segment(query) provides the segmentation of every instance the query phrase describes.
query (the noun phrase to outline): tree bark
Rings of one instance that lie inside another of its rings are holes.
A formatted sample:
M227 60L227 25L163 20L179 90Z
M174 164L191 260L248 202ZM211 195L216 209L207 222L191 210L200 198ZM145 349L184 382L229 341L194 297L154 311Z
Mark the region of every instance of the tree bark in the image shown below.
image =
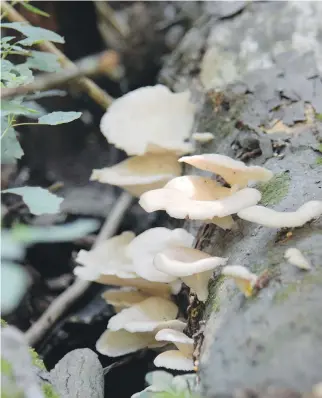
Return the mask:
M198 146L198 153L219 153L273 170L275 177L269 183L258 186L262 193L261 204L279 211L294 211L308 200L322 200L322 173L321 158L322 126L317 114L322 112L321 56L322 50L318 38L321 33L319 25L322 15L322 4L317 2L235 2L235 8L225 2L205 2L202 16L185 36L161 72L160 81L179 91L189 87L199 108L196 131L213 133L215 139L210 143ZM267 273L269 283L254 297L245 299L230 280L215 278L212 282L204 316L206 323L200 361L200 381L204 397L297 397L312 391L313 386L322 381L322 319L321 314L322 284L322 218L295 229L280 229L268 228L241 220L236 216L237 229L228 231L212 226L211 233L201 244L203 250L213 255L229 257L229 264L243 265L257 274ZM308 272L302 271L286 262L283 255L288 247L297 247L311 261L313 268ZM196 235L202 223L186 222L187 228ZM197 170L187 167L186 173L197 174Z

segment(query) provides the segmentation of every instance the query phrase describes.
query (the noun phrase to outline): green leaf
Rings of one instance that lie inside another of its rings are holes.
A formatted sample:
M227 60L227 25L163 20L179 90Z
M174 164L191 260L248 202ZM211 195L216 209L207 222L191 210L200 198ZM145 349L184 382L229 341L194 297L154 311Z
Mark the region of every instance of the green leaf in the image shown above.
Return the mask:
M36 120L41 116L46 115L48 111L35 101L25 101L25 99L22 105L28 108L31 108L38 112L35 114L30 114L29 113L28 118Z
M20 159L24 153L18 140L16 134L15 130L11 127L5 127L6 129L5 133L1 135L1 164L15 164L17 159Z
M22 47L16 44L11 46L11 51L14 51L12 50L19 52L21 52L26 55L30 55L30 51L25 49Z
M31 213L36 215L45 214L52 214L59 213L60 205L64 199L53 194L46 189L39 187L34 187L24 186L26 187L13 188L1 191L1 193L10 193L22 196L23 200L29 209Z
M7 43L13 39L17 38L13 36L7 36L2 38L1 39L1 44L6 43Z
M33 74L26 64L15 65L11 64L11 68L9 69L10 66L7 60L2 60L7 62L1 63L1 67L4 67L4 71L2 68L1 81L4 83L5 87L13 88L31 83L34 79Z
M38 120L40 124L55 125L63 124L66 123L70 122L79 118L83 114L80 112L63 112L59 111L57 112L53 112L44 116L40 117Z
M12 40L17 38L13 36L6 36L8 37L1 38L0 44L1 48L1 52L3 52L8 49L12 46L12 44L8 43ZM4 56L3 54L2 56Z
M8 314L12 312L19 304L28 287L29 281L29 277L26 271L19 265L15 263L11 262L3 262L2 260L1 265L1 314Z
M45 72L54 72L58 71L62 69L60 64L58 61L58 56L54 54L49 53L40 51L31 51L31 56L27 58L27 59L24 65L28 66L30 68Z
M83 237L97 230L99 226L99 222L95 220L84 219L80 219L76 221L68 224L60 225L53 225L48 227L36 226L32 226L20 225L13 227L12 232L16 240L23 243L27 244L46 242L63 242L72 241Z
M5 59L0 59L1 69L1 73L3 74L5 72L9 72L15 67L14 64L13 64L9 61ZM1 78L2 80L2 75Z
M25 107L14 101L10 101L2 100L1 103L1 117L6 116L10 114L21 115L26 115L38 113L36 110Z
M36 43L46 40L58 43L64 43L65 39L56 33L46 29L32 26L26 23L16 22L12 23L6 23L2 24L2 27L14 29L24 34L27 38L19 42L21 45L30 46Z
M42 15L40 16L50 17L50 15L44 11L23 1L19 3L25 8L35 14Z

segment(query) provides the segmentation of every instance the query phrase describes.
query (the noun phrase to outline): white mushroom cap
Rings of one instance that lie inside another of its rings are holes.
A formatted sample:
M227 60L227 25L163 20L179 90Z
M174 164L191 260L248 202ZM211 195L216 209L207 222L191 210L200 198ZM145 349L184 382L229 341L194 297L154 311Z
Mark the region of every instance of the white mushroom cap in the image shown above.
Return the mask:
M158 341L165 341L173 343L185 356L190 357L192 356L193 352L193 346L194 342L193 339L192 339L187 336L181 331L170 329L162 329L156 334L155 339Z
M295 227L299 227L311 220L318 217L322 214L322 201L309 201L299 207L296 211L292 212L281 212L270 209L263 206L253 206L244 209L238 212L238 216L244 220L256 223L267 227L278 228L288 227L291 228Z
M205 143L212 141L214 139L214 135L212 133L208 132L195 132L197 133L193 133L192 136L193 139L198 142Z
M178 350L168 350L158 355L154 360L154 365L157 367L162 367L170 369L177 370L189 371L194 370L193 359L190 357L186 357L183 353Z
M137 276L133 270L130 259L125 256L125 247L134 239L135 235L133 232L126 231L119 235L106 240L90 251L82 250L77 254L76 261L84 266L87 270L76 267L74 273L80 277L90 277L90 269L93 273L91 280L96 280L100 274L107 275L114 275L120 278L132 278Z
M190 101L190 92L172 93L166 86L160 85L138 88L137 89L115 100L107 110L101 121L100 126L102 132L109 142L115 145L117 148L122 149L129 155L142 155L146 153L162 153L170 151L179 155L192 152L194 148L191 143L184 142L189 138L194 121L195 106Z
M172 295L173 294L175 295L179 293L182 287L182 282L178 279L176 279L176 280L170 283Z
M285 251L284 258L288 260L289 263L296 266L301 269L305 270L309 270L312 268L310 263L304 256L299 249L295 248L290 248Z
M173 286L170 284L151 282L139 277L133 278L120 278L116 276L112 275L101 275L94 281L97 283L113 286L124 286L133 287L151 296L155 296L156 295L161 296L166 298L170 296L173 291ZM81 268L88 268L86 267L78 267ZM86 280L90 280L85 278L84 278Z
M208 254L196 249L176 246L158 253L154 258L154 263L157 269L165 273L178 277L182 277L194 275L206 271L212 270L219 266L226 264L228 259L219 257L213 257Z
M214 269L227 263L228 258L212 257L208 254L195 249L176 246L157 254L154 259L154 263L157 269L170 275L178 277L197 294L198 299L201 301L206 301L208 294L208 288L209 280L212 276Z
M171 282L176 280L176 277L156 269L153 262L155 255L168 247L171 247L175 245L179 245L189 247L193 244L194 237L184 229L180 228L172 230L162 227L155 228L152 228L138 235L128 246L126 250L126 255L132 260L134 271L141 277L147 280L157 282Z
M178 162L184 162L200 169L214 173L223 177L228 184L233 185L237 185L244 188L250 181L268 181L273 177L273 173L267 169L257 166L248 166L243 162L235 160L227 156L218 154L202 154L204 155L187 156L180 158Z
M237 265L233 265L231 266L225 266L222 270L222 275L233 278L235 282L238 287L244 294L247 297L252 296L253 288L257 281L258 277L243 266Z
M142 302L150 296L148 294L137 290L137 289L129 287L124 287L119 289L108 289L102 294L102 298L104 298L108 304L118 307L129 307L133 305Z
M166 184L164 188L169 189L174 189L184 193L186 197L190 199L201 200L214 200L223 198L230 195L231 191L230 189L222 186L212 179L200 176L190 175L175 178L171 180Z
M123 330L114 331L106 330L100 337L96 343L96 350L100 353L107 356L112 357L116 357L135 352L142 349L146 347L155 347L155 341L153 333L131 333L127 331Z
M181 278L184 283L197 295L199 301L205 302L207 300L209 293L208 287L209 283L209 281L213 275L213 270L209 271L207 271L199 273L194 275L183 277Z
M188 218L195 220L208 220L217 217L224 217L236 213L242 209L250 206L250 203L255 204L259 202L261 198L261 194L258 190L251 188L246 188L236 192L230 190L230 189L219 186L216 182L210 179L196 176L187 176L185 177L179 177L172 180L163 188L146 192L140 198L139 204L148 212L160 210L164 210L172 217L182 219Z
M171 179L181 174L181 165L179 164L175 155L167 154L148 154L141 156L136 156L123 161L111 167L104 168L99 170L93 170L90 180L96 180L102 183L106 183L124 188L126 190L135 196L139 196L146 191L163 187Z
M158 297L151 297L129 308L123 310L111 318L108 324L108 329L115 331L122 329L124 329L130 332L152 332L164 322L175 320L178 312L177 306L171 301Z
M125 232L110 239L109 239L90 251L81 250L77 256L76 261L84 266L75 267L74 274L82 279L108 285L125 286L134 287L151 295L156 295L169 296L173 287L159 282L153 283L138 276L135 272L133 262L126 254L126 249L128 245L135 237L134 233L130 232Z

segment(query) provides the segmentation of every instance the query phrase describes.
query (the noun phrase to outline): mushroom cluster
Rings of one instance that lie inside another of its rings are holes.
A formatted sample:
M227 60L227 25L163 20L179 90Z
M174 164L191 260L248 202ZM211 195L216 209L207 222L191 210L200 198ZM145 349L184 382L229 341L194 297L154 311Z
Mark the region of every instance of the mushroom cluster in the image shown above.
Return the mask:
M137 89L114 101L102 118L100 126L103 134L110 143L123 150L131 157L116 165L93 171L90 179L121 187L137 197L146 191L163 187L167 181L181 174L181 167L177 160L180 155L194 152L194 145L189 141L194 121L195 107L190 101L190 92L172 93L166 86L157 85Z
M175 218L184 219L200 220L215 224L225 229L231 229L234 223L232 215L257 204L261 198L261 193L256 189L246 187L250 182L261 181L268 181L273 177L273 173L265 168L257 166L247 166L243 162L234 160L227 156L215 154L203 154L205 155L185 156L179 159L179 162L184 162L205 171L209 171L223 178L230 187L230 188L225 187L213 180L209 178L197 176L187 176L177 177L171 180L162 188L152 190L148 191L141 195L139 203L147 212L152 212L158 210L164 210L171 216Z
M108 304L113 305L116 313L108 322L107 329L97 341L96 348L98 352L111 357L115 357L131 353L145 348L156 349L170 345L169 350L165 350L156 357L154 362L155 366L179 370L193 370L193 340L184 333L186 323L173 299L174 295L179 293L183 282L202 301L207 301L209 281L215 269L228 277L234 278L238 287L249 297L258 277L241 266L227 265L228 258L215 257L193 248L194 237L182 228L172 230L162 227L150 228L136 237L134 233L128 231L107 240L90 251L81 250L75 259L80 265L73 270L79 278L104 284L122 286L118 289L108 289L102 296Z
M107 303L115 307L116 314L110 320L106 330L97 342L96 348L100 353L113 357L131 353L144 348L159 348L173 343L179 350L165 351L156 358L155 365L174 369L193 370L192 352L193 340L183 333L186 326L185 322L179 318L180 312L172 297L180 291L182 283L188 286L196 294L200 301L206 301L208 294L208 284L214 269L223 267L227 262L226 258L214 257L192 248L194 237L186 231L180 228L172 230L162 227L156 227L148 230L137 236L133 233L128 231L107 240L90 251L82 250L77 254L76 260L80 265L74 269L74 273L80 278L104 284L122 286L118 289L109 289L102 294Z
M114 101L101 120L101 130L108 141L126 152L130 157L119 164L99 170L94 170L90 179L122 187L136 197L140 197L139 203L148 213L164 209L172 218L198 220L208 223L213 223L224 229L230 229L236 224L232 216L272 228L298 227L322 214L322 201L315 200L308 202L292 213L279 212L259 205L261 193L249 185L254 182L268 182L274 174L265 168L257 166L248 166L244 163L219 154L206 154L179 157L194 151L194 145L189 141L194 121L195 106L190 102L190 92L174 93L164 86L156 85L135 90ZM171 230L162 226L145 231L137 236L131 231L124 232L105 241L90 251L82 250L77 254L75 273L79 278L110 286L102 295L108 304L113 305L116 313L109 321L106 329L97 342L96 347L99 352L110 357L116 357L147 348L162 350L154 360L155 366L190 371L194 369L193 358L194 341L186 333L187 326L182 311L175 302L174 296L180 293L182 285L188 286L200 301L205 302L208 296L208 284L215 269L217 274L232 279L245 296L252 296L255 286L260 286L260 278L243 266L228 264L228 258L216 257L193 248L194 236L181 228ZM301 269L310 270L312 265L297 248L290 248L285 253L285 259ZM193 175L181 175L182 162L214 174L225 185L211 178ZM211 133L195 133L192 137L195 141L206 142L214 138Z

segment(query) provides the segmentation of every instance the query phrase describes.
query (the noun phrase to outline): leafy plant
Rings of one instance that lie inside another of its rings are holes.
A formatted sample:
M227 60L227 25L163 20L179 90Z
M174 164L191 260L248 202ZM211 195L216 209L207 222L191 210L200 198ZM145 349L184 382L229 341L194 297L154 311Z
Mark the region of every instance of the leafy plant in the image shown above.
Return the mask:
M64 38L52 31L45 29L18 22L2 23L0 27L20 32L26 37L22 39L18 39L14 35L2 37L0 42L1 48L1 88L16 88L32 83L35 79L33 70L48 72L58 72L61 68L58 57L54 54L35 50L31 48L34 44L38 44L45 40L52 41L58 43L64 43ZM24 154L17 138L18 134L14 127L21 125L33 124L50 125L56 125L71 122L77 119L81 116L81 112L53 112L46 115L40 115L37 123L17 123L17 117L22 115L36 117L39 111L28 106L31 96L23 96L19 95L10 100L1 100L1 142L2 146L1 155L1 160L3 164L12 164ZM26 60L19 64L15 64L8 60L12 55L20 55ZM40 97L50 96L59 94L58 90L53 90L41 93ZM28 9L42 15L42 12L35 7L22 3Z
M197 391L196 374L187 374L179 376L174 376L168 372L162 371L154 371L146 374L145 380L149 386L144 390L133 395L132 398L201 398Z
M30 245L37 242L69 241L98 229L98 223L93 220L79 220L71 224L47 227L16 225L11 229L2 229L1 233L2 237L1 268L2 272L1 309L4 313L11 312L18 304L27 289L29 280L28 276L19 263L24 257L26 248ZM35 79L34 71L49 72L56 72L62 69L57 55L51 53L35 50L32 46L46 40L58 43L65 43L64 38L58 34L49 30L19 22L1 23L1 27L9 30L12 35L3 37L0 42L1 52L1 88L6 89L17 89L26 85L32 85ZM52 90L26 95L17 95L1 101L0 113L1 123L1 164L14 164L25 155L18 139L19 134L16 130L17 126L34 124L43 125L57 125L71 122L81 117L81 112L64 112L60 111L44 114L44 110L33 100L56 95L65 95L62 90ZM2 190L2 194L19 194L33 215L58 213L60 205L63 200L46 189L39 187L24 186ZM27 2L20 2L26 9L36 14L48 17L48 14ZM19 124L18 117L24 116L33 120ZM20 55L21 63L12 63L13 55ZM17 32L21 33L25 38L18 38Z

